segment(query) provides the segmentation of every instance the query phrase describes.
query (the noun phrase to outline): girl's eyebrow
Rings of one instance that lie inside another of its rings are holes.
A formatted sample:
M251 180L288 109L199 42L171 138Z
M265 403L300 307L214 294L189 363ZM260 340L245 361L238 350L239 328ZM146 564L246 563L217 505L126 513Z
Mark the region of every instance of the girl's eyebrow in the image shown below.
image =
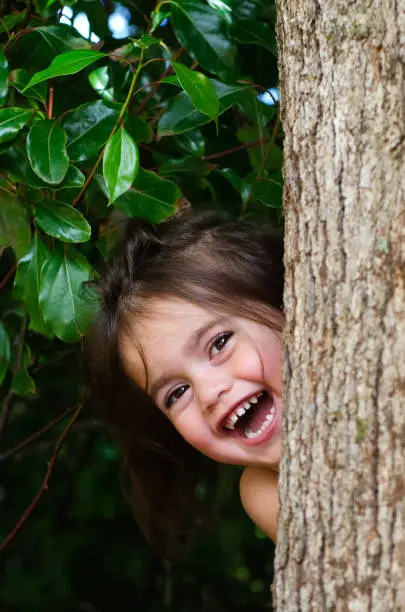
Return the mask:
M187 342L185 346L186 352L190 352L197 347L202 337L211 330L211 329L224 322L227 318L226 316L221 316L209 321L205 324L193 332L190 338ZM164 386L170 381L171 377L170 375L163 374L155 379L151 385L149 395L153 398L155 398L159 390Z
M190 338L186 344L186 351L191 351L197 347L201 340L203 336L213 328L223 323L227 318L226 316L221 316L209 321L204 325L199 328L193 332Z

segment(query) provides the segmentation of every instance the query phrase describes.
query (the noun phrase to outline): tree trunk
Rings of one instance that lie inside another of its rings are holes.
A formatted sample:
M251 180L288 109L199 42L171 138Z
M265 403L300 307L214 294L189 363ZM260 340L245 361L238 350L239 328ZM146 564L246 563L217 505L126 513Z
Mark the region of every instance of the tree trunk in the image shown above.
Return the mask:
M381 612L405 610L405 220L404 109L405 5L399 0L278 0L278 24L281 102L285 141L286 292L284 449L280 477L281 506L276 561L275 598L278 612L294 611Z

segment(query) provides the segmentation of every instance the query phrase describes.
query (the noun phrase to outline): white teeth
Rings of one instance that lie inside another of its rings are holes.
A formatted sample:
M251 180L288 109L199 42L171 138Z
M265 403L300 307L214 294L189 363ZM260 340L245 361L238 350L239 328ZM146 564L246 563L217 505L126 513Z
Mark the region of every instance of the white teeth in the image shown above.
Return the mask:
M253 431L247 428L244 431L245 434L247 438L251 439L256 437L260 434L265 431L265 430L269 425L272 421L274 417L274 407L272 407L267 415L266 414L265 420L259 429L255 431Z
M227 429L234 430L236 424L239 418L243 416L251 407L253 405L258 403L258 399L263 395L263 391L261 391L258 393L248 401L246 401L243 405L238 407L231 415L229 415L224 425Z

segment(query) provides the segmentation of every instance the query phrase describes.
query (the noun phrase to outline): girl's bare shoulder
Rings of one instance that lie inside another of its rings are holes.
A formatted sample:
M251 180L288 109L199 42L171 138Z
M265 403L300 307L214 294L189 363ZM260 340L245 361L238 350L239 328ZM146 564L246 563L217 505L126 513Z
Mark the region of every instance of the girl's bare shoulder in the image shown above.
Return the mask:
M261 528L273 541L276 541L278 508L279 504L278 499L278 476L276 472L268 468L249 466L243 472L240 482L240 494L242 503L246 511L255 524Z

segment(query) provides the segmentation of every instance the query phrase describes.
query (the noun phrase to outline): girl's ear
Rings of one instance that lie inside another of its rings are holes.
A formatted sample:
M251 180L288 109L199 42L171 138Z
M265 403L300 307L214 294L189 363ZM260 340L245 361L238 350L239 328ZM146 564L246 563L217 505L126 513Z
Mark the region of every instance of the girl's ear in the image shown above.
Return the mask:
M240 494L242 503L247 513L256 525L275 542L277 537L277 520L279 507L278 490L278 475L272 470L268 468L256 467L248 466L243 473L240 482Z

